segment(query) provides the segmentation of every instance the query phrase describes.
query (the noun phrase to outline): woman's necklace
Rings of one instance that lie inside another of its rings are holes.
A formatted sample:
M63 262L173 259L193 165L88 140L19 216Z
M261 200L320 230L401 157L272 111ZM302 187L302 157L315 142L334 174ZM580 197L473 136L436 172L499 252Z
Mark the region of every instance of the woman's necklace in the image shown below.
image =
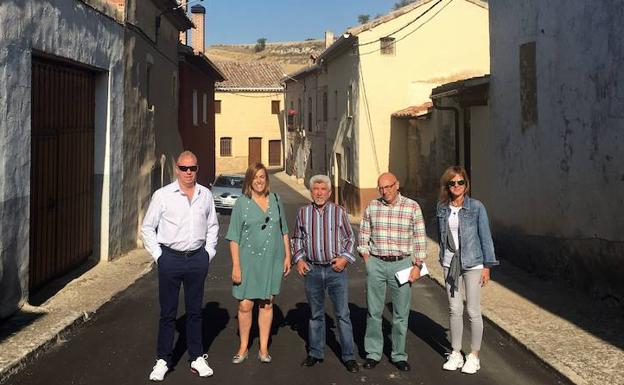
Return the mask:
M463 205L464 197L462 196L459 198L454 199L456 200L451 200L450 203L452 206L457 207L461 207Z

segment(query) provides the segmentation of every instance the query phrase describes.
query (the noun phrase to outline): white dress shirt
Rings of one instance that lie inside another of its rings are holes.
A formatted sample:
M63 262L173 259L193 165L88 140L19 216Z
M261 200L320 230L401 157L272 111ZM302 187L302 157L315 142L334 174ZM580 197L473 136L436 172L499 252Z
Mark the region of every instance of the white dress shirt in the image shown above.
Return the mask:
M211 191L200 184L196 184L194 194L190 203L187 196L180 188L177 180L172 183L159 189L154 193L143 222L141 232L145 247L156 262L162 253L161 244L175 250L182 251L196 250L205 244L205 248L209 255L210 261L215 255L219 227Z

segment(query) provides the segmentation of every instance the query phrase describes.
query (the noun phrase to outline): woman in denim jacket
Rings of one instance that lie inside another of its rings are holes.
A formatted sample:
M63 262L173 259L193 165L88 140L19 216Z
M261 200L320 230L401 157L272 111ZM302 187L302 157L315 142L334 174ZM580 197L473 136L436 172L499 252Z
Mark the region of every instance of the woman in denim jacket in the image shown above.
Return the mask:
M490 268L499 263L496 259L486 209L481 202L467 196L470 186L467 174L463 167L453 166L445 170L440 181L440 195L437 207L438 235L440 249L439 260L443 267L450 311L450 328L452 351L442 369L455 370L461 368L463 373L474 374L480 369L479 353L483 331L483 325L480 306L481 288L487 284L490 278ZM463 301L460 289L465 293L471 328L471 353L466 357L465 364L461 352L463 325Z

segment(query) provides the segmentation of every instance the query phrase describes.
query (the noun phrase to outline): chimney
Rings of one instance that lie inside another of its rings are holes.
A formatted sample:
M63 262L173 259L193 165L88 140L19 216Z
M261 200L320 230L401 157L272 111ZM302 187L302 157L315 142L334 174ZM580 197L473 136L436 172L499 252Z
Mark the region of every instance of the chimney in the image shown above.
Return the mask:
M333 32L328 30L329 31L325 31L325 48L327 48L333 44L334 40L334 36Z
M179 39L182 44L187 45L189 40L188 37L189 37L189 33L187 29L186 31L180 33ZM183 7L185 15L188 15L188 4L185 4Z
M199 5L195 5L191 7L192 18L192 22L196 25L196 29L193 33L192 38L192 46L194 51L200 53L204 54L205 44L204 23L206 10L204 6Z

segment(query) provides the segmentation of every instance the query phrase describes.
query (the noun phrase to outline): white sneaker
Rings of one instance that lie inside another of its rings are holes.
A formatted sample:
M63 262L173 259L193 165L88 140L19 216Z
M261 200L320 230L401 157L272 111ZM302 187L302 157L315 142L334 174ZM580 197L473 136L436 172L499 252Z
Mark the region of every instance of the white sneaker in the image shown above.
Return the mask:
M480 368L480 362L479 358L471 353L466 357L466 361L462 368L462 373L471 374L475 374Z
M205 354L199 357L195 360L191 362L190 366L192 371L197 374L201 377L208 377L213 375L213 370L209 366L206 360L209 355Z
M460 352L452 351L452 353L448 355L447 360L444 364L443 367L444 370L454 371L460 368L464 365L464 361L463 357Z
M151 373L150 372L149 380L154 381L163 381L165 375L168 370L167 363L166 361L162 359L158 359Z

